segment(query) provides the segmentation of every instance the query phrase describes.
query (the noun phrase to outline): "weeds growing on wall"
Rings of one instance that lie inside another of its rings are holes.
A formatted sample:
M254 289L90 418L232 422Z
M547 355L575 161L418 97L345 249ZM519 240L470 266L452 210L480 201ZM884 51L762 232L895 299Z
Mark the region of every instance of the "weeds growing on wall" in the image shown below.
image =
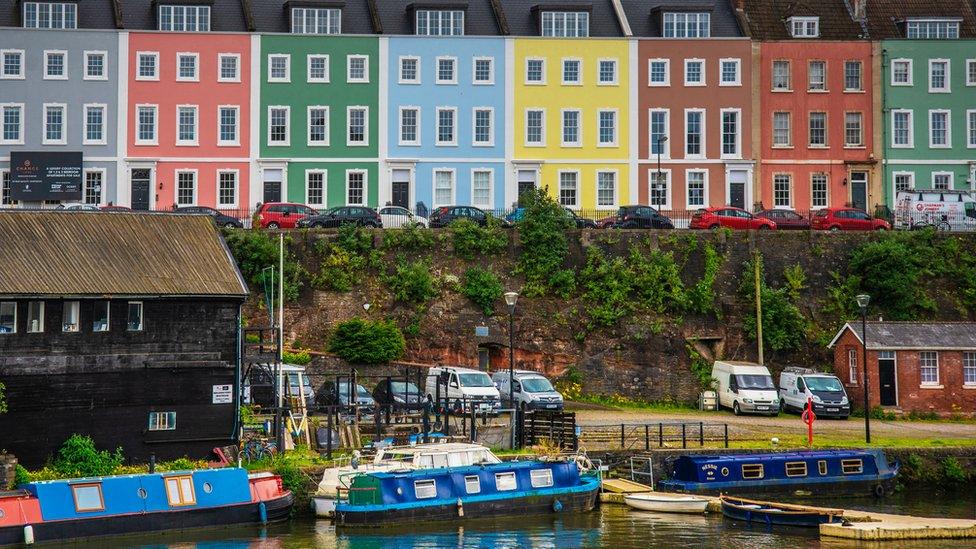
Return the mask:
M435 278L430 272L431 262L424 260L409 262L400 256L397 261L394 273L386 277L386 281L392 293L395 300L406 303L417 304L423 304L438 295Z
M461 287L461 293L481 309L485 315L491 316L494 312L494 304L503 296L503 287L501 281L497 275L488 269L474 267L468 269L464 275L464 281Z
M390 229L384 230L383 237L383 248L390 250L394 250L416 252L430 250L435 245L435 237L433 232L416 223L408 223L398 229Z
M106 450L98 450L90 437L77 434L73 434L65 441L52 461L50 467L61 478L74 478L111 475L122 465L124 459L121 448L117 448L113 453Z
M499 254L507 248L509 239L508 234L501 226L498 220L493 217L489 217L486 227L482 227L470 219L462 219L452 222L449 227L455 254L463 259L472 260L476 255L489 256Z
M705 241L702 250L704 257L704 269L702 277L689 289L687 297L687 306L690 311L702 314L714 313L718 314L719 312L715 304L715 294L714 285L723 262L723 258L717 251L711 242Z
M306 350L288 351L283 349L282 354L282 359L284 363L296 365L306 365L310 363L312 359L311 354Z
M230 229L223 232L226 241L234 257L243 276L250 286L252 292L263 292L266 276L271 276L265 269L272 266L276 277L279 264L279 244L277 238L265 232L254 230L247 231ZM300 293L306 271L288 250L291 237L285 236L284 279L284 293L286 300L293 301L297 299Z
M525 276L525 283L522 289L522 294L528 297L541 297L551 293L560 297L567 297L573 292L575 285L575 275L573 270L565 268L565 262L569 252L569 246L566 231L571 228L571 222L564 208L551 197L545 189L535 189L520 196L520 203L524 210L523 216L518 226L519 242L521 250L516 267L516 273Z
M712 377L712 364L703 356L690 344L686 344L686 349L689 356L689 367L699 382L701 390L708 390L714 387L715 381Z
M0 382L0 414L4 414L8 411L8 407L6 397L6 391L5 393L6 388L3 382Z
M884 311L887 317L893 320L914 320L936 309L935 301L928 295L923 282L933 277L932 263L928 263L927 253L896 238L884 238L860 245L850 256L850 272L860 278L860 289L872 296L872 307Z
M334 353L343 359L354 364L384 364L402 357L405 349L405 339L395 322L384 320L371 321L359 318L354 318L338 323L328 342L328 350Z
M315 248L321 258L319 273L312 280L312 287L321 290L343 292L349 292L362 278L367 268L378 266L380 261L380 254L373 246L373 236L371 231L351 223L345 223L340 226L334 241L323 239L316 242Z
M741 279L740 292L743 302L748 304L747 313L744 319L744 327L752 339L757 339L757 329L755 299L755 262L758 258L760 268L760 298L762 306L762 326L764 347L774 351L781 351L798 349L804 344L807 325L807 321L791 297L791 286L774 288L767 285L762 259L761 255L746 263ZM799 296L799 290L793 285L792 292ZM787 276L788 281L790 276L796 278L796 273Z

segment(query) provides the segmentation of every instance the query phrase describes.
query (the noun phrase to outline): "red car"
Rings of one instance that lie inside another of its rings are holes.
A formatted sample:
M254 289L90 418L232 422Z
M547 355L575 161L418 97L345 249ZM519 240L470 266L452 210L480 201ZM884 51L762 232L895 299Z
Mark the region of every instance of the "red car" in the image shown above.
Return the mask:
M769 219L776 223L777 230L810 230L810 223L809 219L791 210L783 209L768 209L756 213L755 216Z
M693 216L690 225L691 229L715 229L721 227L726 227L734 229L767 230L775 230L777 226L776 222L770 219L756 216L743 209L729 206L713 207L697 210Z
M828 230L832 231L845 230L860 230L864 231L879 230L891 230L890 224L886 220L873 218L864 211L853 208L829 208L816 211L811 223L811 228L815 230Z
M271 202L262 204L255 215L254 226L273 229L282 228L295 228L297 222L306 217L319 214L312 208L301 204L277 202Z

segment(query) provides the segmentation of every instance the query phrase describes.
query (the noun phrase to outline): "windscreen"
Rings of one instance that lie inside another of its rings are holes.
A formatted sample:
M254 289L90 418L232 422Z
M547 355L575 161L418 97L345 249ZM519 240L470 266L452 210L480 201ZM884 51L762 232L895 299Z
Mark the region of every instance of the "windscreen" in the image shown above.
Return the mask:
M738 389L769 390L774 390L775 387L771 376L758 374L754 375L736 375L735 377Z
M420 392L417 386L409 382L395 381L391 381L391 389L393 393L402 394L409 394L414 395Z
M839 380L834 377L803 377L809 390L816 392L842 392L843 388Z
M460 384L465 387L492 387L493 383L488 375L484 373L460 373L458 375L460 380Z
M522 387L525 392L531 393L550 392L554 390L549 380L539 377L528 378L521 381Z

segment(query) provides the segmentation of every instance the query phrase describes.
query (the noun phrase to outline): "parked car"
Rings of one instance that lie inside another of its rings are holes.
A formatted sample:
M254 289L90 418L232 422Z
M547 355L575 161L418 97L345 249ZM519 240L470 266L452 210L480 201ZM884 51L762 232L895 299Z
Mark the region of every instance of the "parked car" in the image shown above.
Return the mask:
M973 231L976 227L976 198L968 191L927 190L923 191L899 191L895 201L895 226L900 229L912 229L932 226L942 231L955 230Z
M251 367L246 376L243 384L244 388L243 401L247 404L255 404L265 407L276 407L275 387L278 382L273 378L277 373L273 365L256 365ZM315 392L304 366L289 364L282 364L282 373L287 379L286 396L295 397L304 395L307 407L314 406L316 401Z
M764 366L755 363L734 361L715 361L711 376L715 381L719 406L732 409L735 415L750 413L777 415L779 411L779 395L768 369Z
M579 229L592 228L597 228L596 222L589 218L581 217L574 211L567 207L563 207L564 211L567 217L574 226ZM521 222L525 214L526 208L518 207L503 218L509 223L517 223Z
M372 208L361 206L344 206L329 209L322 213L308 216L303 218L296 223L296 228L335 228L347 223L369 228L381 228L383 224L380 215Z
M811 225L810 220L806 217L799 214L794 211L785 209L766 209L755 214L755 216L768 219L774 222L778 230L809 230Z
M70 211L92 211L96 212L100 210L98 206L92 204L80 203L61 203L56 208L57 210Z
M441 206L433 210L428 219L430 228L440 228L448 226L453 222L460 219L469 219L474 222L483 227L487 225L489 219L494 218L491 214L479 208L471 206ZM501 218L500 224L507 227L512 225L507 221Z
M384 228L400 228L409 224L416 224L425 227L429 227L428 219L414 214L407 209L399 206L385 206L378 211Z
M886 220L874 218L862 210L851 208L828 208L817 211L811 222L811 229L835 231L844 230L858 230L862 231L881 230L890 230L891 226Z
M372 396L377 404L384 407L389 407L394 411L418 411L423 409L425 404L425 397L420 388L411 382L400 379L387 378L380 381L373 390Z
M200 214L210 216L218 227L235 228L243 228L243 224L240 220L222 213L213 208L198 206L187 206L174 209L174 213L185 214Z
M348 407L354 404L359 405L359 411L363 414L372 414L375 408L376 403L373 397L368 390L360 384L357 384L355 390L356 394L354 403L350 398L350 384L348 379L341 379L337 381L328 381L321 386L317 394L316 403L322 406L335 406L339 405Z
M477 407L478 411L497 412L500 408L500 395L491 378L485 373L481 371L459 367L432 367L428 371L425 387L425 393L437 405L448 405L452 410L461 411L469 411L472 402L478 402Z
M130 207L118 205L108 204L110 205L101 206L99 209L106 212L131 212L135 211L130 208Z
M596 227L600 229L605 229L613 227L617 220L616 214L610 216L604 217L596 220Z
M514 370L513 375L514 383L511 388L514 405L518 407L523 411L532 410L551 410L562 411L564 404L563 397L553 386L547 378L536 372L524 370ZM509 402L509 372L504 370L492 374L492 379L500 394L502 399L511 406Z
M673 229L674 225L670 218L661 214L651 206L635 205L629 206L621 206L618 210L612 227L617 228L628 229L637 228Z
M278 202L269 202L261 205L255 215L255 219L253 226L261 228L271 229L286 228L295 228L297 222L306 217L313 215L317 215L318 212L312 208L301 204Z
M734 229L773 230L777 228L777 223L765 217L758 217L743 209L729 206L711 207L697 210L693 215L689 227L693 229L716 229L720 227L726 227Z
M807 407L808 398L812 403L813 411L817 417L833 417L845 419L850 415L851 405L842 383L835 375L820 373L808 368L792 367L786 367L780 375L779 385L780 407L784 412L793 411L800 413Z

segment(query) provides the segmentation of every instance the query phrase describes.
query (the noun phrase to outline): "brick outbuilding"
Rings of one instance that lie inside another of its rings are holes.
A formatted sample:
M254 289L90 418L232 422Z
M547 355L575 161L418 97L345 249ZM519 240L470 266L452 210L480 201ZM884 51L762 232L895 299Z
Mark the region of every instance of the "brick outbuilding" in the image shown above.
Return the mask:
M866 323L867 341L867 356L870 407L880 406L908 412L935 412L941 414L959 413L969 415L976 415L976 322L901 322L871 321ZM851 322L844 325L828 346L834 350L834 369L856 406L863 407L862 327L860 322Z

